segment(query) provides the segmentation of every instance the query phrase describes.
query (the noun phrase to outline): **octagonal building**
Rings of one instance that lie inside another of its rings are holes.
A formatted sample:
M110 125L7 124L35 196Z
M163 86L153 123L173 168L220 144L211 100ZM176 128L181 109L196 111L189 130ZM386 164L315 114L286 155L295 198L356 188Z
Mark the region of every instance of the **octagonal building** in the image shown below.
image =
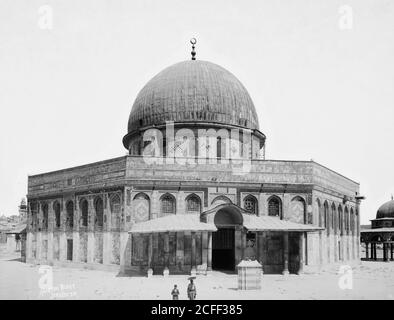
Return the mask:
M175 64L161 71L144 86L135 99L128 121L128 129L122 144L129 151L127 156L36 175L28 176L28 221L26 251L26 262L116 270L130 275L143 274L206 274L213 270L234 270L239 262L246 259L257 260L262 264L264 273L300 273L307 270L314 271L340 263L359 260L359 184L313 161L265 160L265 136L260 128L256 110L248 91L234 75L217 64L198 60L190 60Z

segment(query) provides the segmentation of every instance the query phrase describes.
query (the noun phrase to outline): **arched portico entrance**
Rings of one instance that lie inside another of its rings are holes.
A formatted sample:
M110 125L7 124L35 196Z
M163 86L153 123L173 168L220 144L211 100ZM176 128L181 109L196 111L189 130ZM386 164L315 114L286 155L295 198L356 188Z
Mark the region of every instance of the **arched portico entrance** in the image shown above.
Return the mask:
M235 256L235 247L236 237L240 237L240 231L242 227L243 221L242 215L236 207L232 206L225 206L217 211L214 217L214 223L218 230L212 234L212 269L221 270L234 270L236 261Z

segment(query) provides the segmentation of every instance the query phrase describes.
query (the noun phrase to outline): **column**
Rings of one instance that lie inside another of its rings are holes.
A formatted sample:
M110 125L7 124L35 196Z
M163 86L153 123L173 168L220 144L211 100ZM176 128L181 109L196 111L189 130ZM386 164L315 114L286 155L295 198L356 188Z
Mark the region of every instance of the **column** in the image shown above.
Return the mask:
M386 243L383 242L383 249L382 247L383 251L383 261L387 261L386 248Z
M241 254L243 261L246 257L245 258L246 246L246 231L244 230L241 231L242 237L242 241L241 248L242 256Z
M374 243L374 260L377 260L377 245L378 244Z
M235 230L235 240L234 238L235 246L235 265L236 265L242 260L243 256L242 240L242 232L240 227L239 229L238 225Z
M38 224L36 242L36 258L39 262L42 258L42 225L43 227L42 219L43 215L42 210L42 203L39 203L38 208Z
M54 219L53 201L50 201L48 204L48 251L47 260L51 262L53 262L54 248L53 249L54 235L53 237L55 218Z
M365 243L366 249L366 259L370 258L367 256L369 256L368 247L369 246L368 242Z
M94 249L95 245L94 240L95 242L94 233L90 231L88 232L87 247L87 263L93 263L94 261Z
M75 262L79 262L79 242L80 244L79 236L79 232L74 231L73 234L73 255L72 260ZM74 226L75 228L75 225Z
M184 262L184 233L182 232L177 232L176 237L177 237L176 256L176 260L178 272L183 270Z
M393 243L391 243L390 246L390 260L394 260L393 255Z
M132 236L129 235L128 232L121 232L120 235L120 270L123 274L125 272L127 267L126 267L128 263L128 256L129 256L127 251L129 238L130 238L130 243L132 240Z
M164 259L165 267L163 272L163 276L168 276L169 274L169 238L169 232L166 232L164 235Z
M259 232L255 232L255 243L254 243L255 257L256 261L259 261Z
M299 237L299 269L297 273L298 274L302 274L303 270L304 262L304 233L302 232Z
M289 273L288 267L289 251L289 245L288 237L289 239L289 234L288 232L284 232L283 237L283 258L284 264L282 274L284 275L288 275Z
M148 255L148 278L152 276L153 274L152 264L153 250L153 233L152 233L150 234L149 235Z
M206 231L202 233L202 263L205 268L207 268L208 254L208 231L207 233Z
M207 271L211 271L212 269L212 232L208 232L208 248L207 265Z
M192 266L191 271L191 275L195 275L196 273L196 237L195 239L196 235L195 232L192 232L191 234L192 240L191 247L192 245L191 252L191 262Z
M103 249L102 247L103 253L102 252L103 260L103 265L107 265L111 263L112 250L111 243L111 213L110 208L109 197L107 193L105 193L103 199L104 203L103 222Z
M65 232L63 230L59 235L59 260L62 261L66 261L67 259L67 237Z

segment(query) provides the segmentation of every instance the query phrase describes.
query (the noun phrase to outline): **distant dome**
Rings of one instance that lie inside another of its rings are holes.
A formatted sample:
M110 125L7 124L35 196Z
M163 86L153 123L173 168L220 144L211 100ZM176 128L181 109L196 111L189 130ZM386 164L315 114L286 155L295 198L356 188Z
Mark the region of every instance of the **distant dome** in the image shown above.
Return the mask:
M128 134L141 128L163 124L167 121L182 122L207 122L238 126L260 130L256 111L253 103L246 89L238 79L228 71L220 66L213 63L199 60L188 60L173 65L163 70L149 81L138 94L133 105L128 122Z
M394 218L394 200L391 200L385 203L378 209L376 217L377 219L382 218Z

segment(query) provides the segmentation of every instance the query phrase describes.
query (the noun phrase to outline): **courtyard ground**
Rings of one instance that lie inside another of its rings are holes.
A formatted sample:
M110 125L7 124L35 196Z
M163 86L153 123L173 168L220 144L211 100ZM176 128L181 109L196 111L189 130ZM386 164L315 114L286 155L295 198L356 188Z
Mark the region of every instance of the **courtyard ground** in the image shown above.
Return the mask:
M0 299L171 299L170 293L175 283L180 290L180 299L186 299L187 276L170 276L166 279L162 276L154 276L149 279L145 277L121 277L112 272L54 267L48 269L44 266L27 264L20 262L17 255L6 253L3 248L0 252ZM262 290L255 290L243 291L237 290L237 275L214 272L209 276L198 276L195 281L197 289L197 299L331 299L394 299L394 262L370 262L362 261L360 265L352 268L352 282L347 281L344 288L343 274L339 274L339 270L314 274L292 275L285 277L281 275L262 275ZM46 285L52 274L52 290L46 291Z

